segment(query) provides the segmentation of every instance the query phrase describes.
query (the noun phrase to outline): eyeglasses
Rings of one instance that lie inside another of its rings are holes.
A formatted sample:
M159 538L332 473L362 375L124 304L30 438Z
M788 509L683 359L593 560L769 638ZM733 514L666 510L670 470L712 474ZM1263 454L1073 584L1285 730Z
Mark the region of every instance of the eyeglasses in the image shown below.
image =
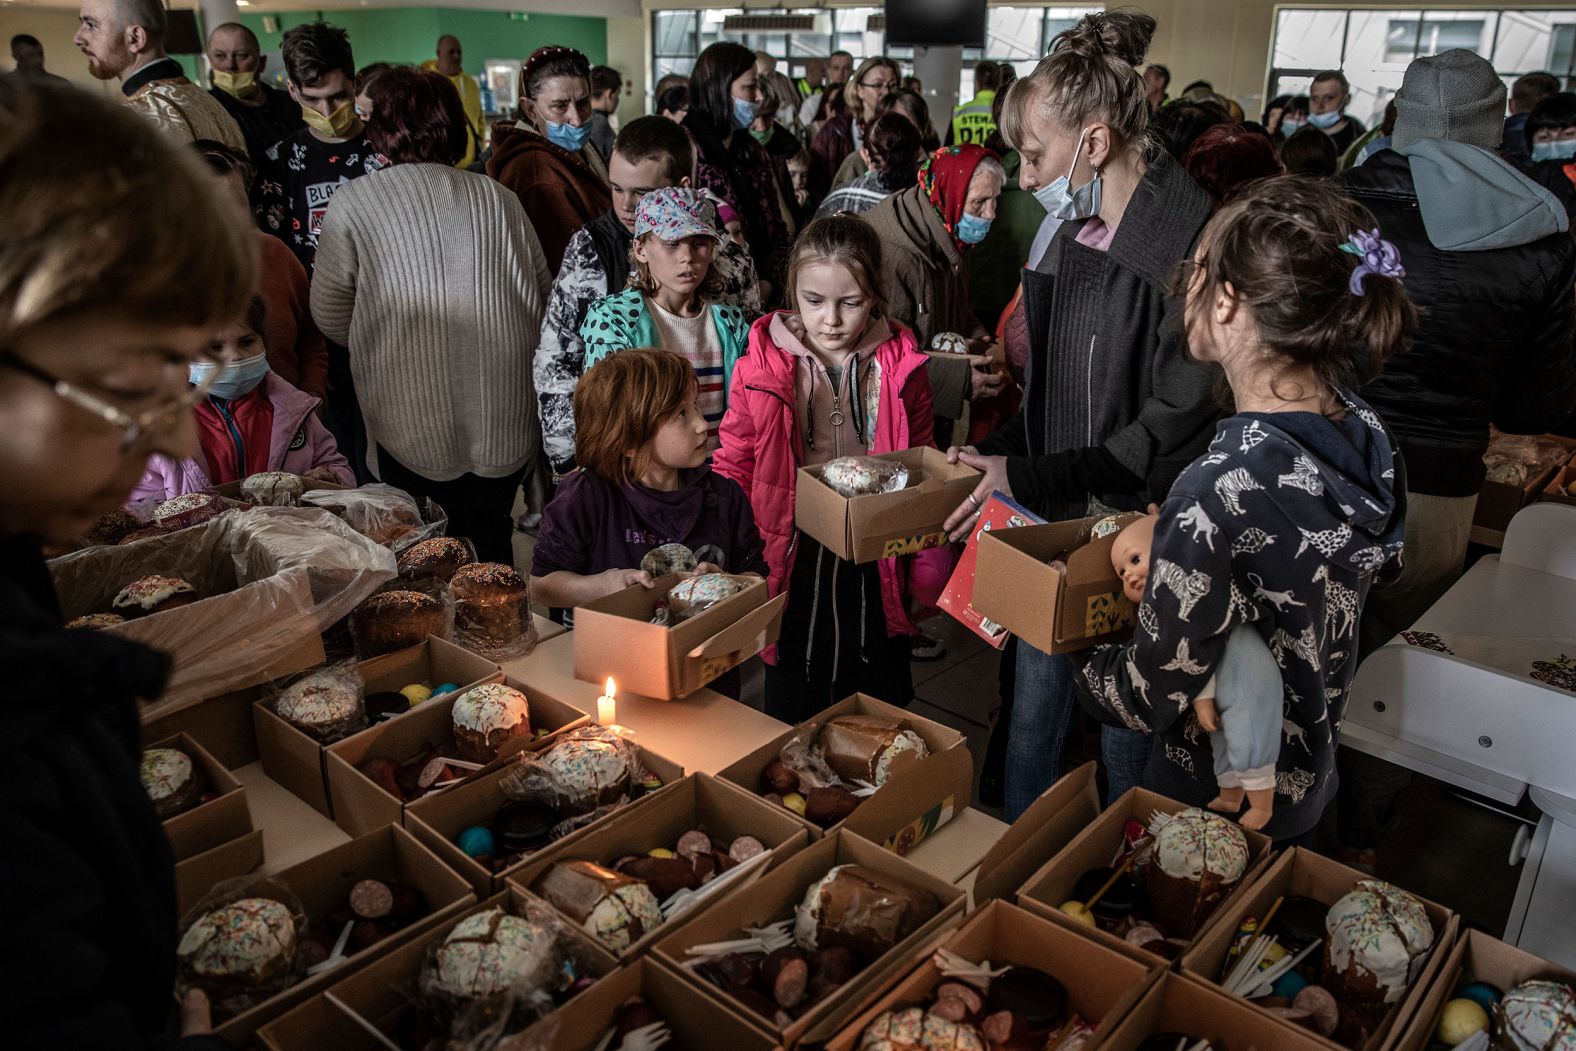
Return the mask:
M130 414L101 397L68 382L9 351L0 351L0 364L44 383L62 400L122 430L121 452L127 452L144 438L167 432L179 422L180 418L204 397L224 367L234 360L233 356L226 354L206 358L218 367L209 370L201 383L192 385L179 397L135 415Z
M863 82L860 86L875 91L879 94L888 94L897 91L899 85L897 81L882 81L880 82Z

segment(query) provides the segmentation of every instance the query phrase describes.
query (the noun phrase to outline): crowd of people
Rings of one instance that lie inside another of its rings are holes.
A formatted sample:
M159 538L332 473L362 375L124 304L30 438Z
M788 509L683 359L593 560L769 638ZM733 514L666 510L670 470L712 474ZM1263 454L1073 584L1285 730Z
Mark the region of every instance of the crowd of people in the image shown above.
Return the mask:
M1363 125L1339 70L1316 75L1307 95L1274 98L1256 123L1204 81L1171 98L1169 69L1145 62L1155 20L1125 11L1084 16L1028 74L986 62L940 136L918 85L894 59L831 54L793 82L765 55L722 41L655 87L653 114L613 125L623 79L570 47L542 46L522 63L518 111L488 129L453 36L425 66L357 65L345 30L315 21L283 35L284 92L267 85L259 40L237 23L209 33L210 91L164 54L165 13L157 0L83 0L77 41L95 78L119 81L125 105L113 106L47 76L35 41L12 42L19 68L0 80L0 509L0 640L18 693L73 701L8 706L0 829L23 864L6 866L4 945L29 962L7 987L14 1026L27 1046L147 1046L164 1033L173 968L174 898L169 849L137 780L137 701L159 693L169 659L111 634L62 630L41 547L81 536L104 511L277 469L348 483L376 478L437 501L483 559L513 563L516 494L532 477L542 498L530 574L536 601L565 609L653 579L639 565L652 547L683 542L714 570L761 573L787 599L779 643L766 653L765 710L793 723L856 690L905 705L958 544L864 565L840 559L795 524L798 468L933 444L981 476L945 526L961 544L997 492L1054 521L1150 508L1153 536L1121 571L1139 606L1131 642L1063 656L1009 643L982 790L1013 819L1064 772L1081 722L1097 720L1106 799L1140 784L1197 806L1234 798L1193 705L1241 654L1269 653L1256 676L1282 718L1279 752L1234 786L1275 795L1254 819L1281 846L1307 842L1332 805L1347 857L1364 865L1394 823L1400 771L1339 745L1346 694L1362 657L1412 623L1462 571L1490 427L1533 434L1562 425L1574 407L1576 99L1545 74L1520 78L1509 94L1484 58L1459 50L1414 61L1377 127ZM202 994L191 995L179 1023L193 1046L208 1041Z

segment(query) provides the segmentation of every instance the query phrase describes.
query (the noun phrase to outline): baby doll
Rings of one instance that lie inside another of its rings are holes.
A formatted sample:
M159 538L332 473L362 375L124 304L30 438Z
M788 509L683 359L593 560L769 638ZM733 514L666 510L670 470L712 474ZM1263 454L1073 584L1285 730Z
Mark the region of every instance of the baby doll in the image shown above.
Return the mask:
M1263 828L1272 816L1276 762L1280 751L1284 692L1280 670L1253 624L1241 624L1233 629L1215 673L1193 704L1200 725L1210 736L1219 795L1207 805L1210 809L1236 815L1246 798L1248 809L1240 818L1241 826L1256 830ZM1116 537L1111 559L1128 598L1136 604L1144 602L1149 570L1150 552L1159 515L1151 512L1127 525Z

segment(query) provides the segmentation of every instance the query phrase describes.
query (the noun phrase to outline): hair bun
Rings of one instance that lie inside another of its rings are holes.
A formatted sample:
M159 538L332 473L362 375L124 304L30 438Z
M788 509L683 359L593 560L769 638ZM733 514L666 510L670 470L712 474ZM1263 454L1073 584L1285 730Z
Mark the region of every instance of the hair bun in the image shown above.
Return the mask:
M1057 48L1070 50L1082 57L1093 59L1111 55L1134 67L1143 63L1158 24L1155 18L1141 13L1118 11L1106 13L1086 15L1074 26L1061 34L1056 44Z

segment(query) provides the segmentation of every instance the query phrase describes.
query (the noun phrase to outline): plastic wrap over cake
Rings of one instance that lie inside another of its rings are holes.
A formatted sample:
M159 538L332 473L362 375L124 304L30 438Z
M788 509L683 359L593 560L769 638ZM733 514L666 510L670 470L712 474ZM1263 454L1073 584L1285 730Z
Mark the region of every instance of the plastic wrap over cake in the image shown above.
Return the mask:
M237 1016L296 984L305 974L301 949L308 925L304 907L287 885L276 878L250 875L220 882L182 918L176 952L178 998L194 987L207 993L216 1024Z
M431 499L418 500L404 491L382 483L371 483L358 488L347 490L308 490L300 499L301 505L320 507L332 512L364 536L399 553L423 540L445 535L448 523L447 514Z
M866 456L850 456L832 460L823 465L820 472L821 480L840 495L851 498L856 496L897 491L907 487L909 479L909 468L901 462Z

